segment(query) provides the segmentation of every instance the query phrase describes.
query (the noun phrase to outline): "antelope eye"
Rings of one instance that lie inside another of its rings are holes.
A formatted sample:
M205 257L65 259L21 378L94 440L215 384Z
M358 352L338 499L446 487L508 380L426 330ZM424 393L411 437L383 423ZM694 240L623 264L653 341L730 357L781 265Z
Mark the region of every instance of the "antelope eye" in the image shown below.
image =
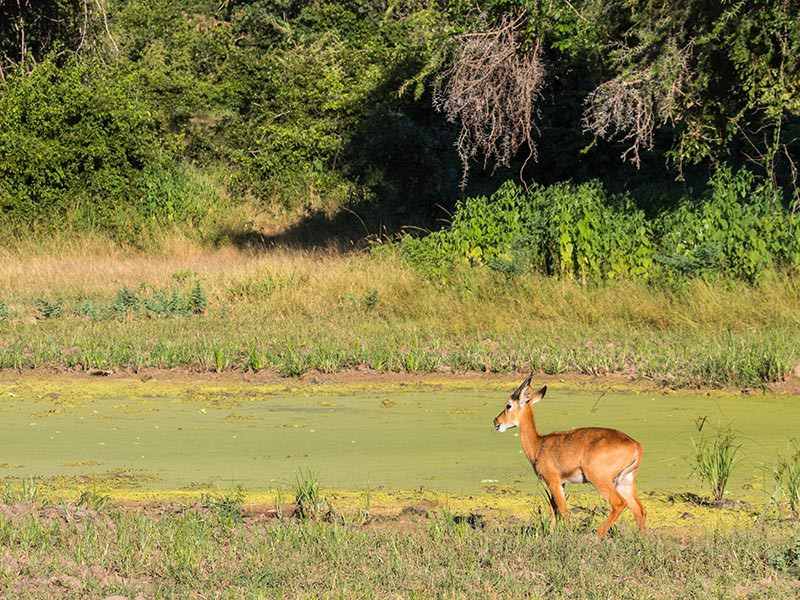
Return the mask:
M509 402L506 406L506 410L511 410L512 406Z

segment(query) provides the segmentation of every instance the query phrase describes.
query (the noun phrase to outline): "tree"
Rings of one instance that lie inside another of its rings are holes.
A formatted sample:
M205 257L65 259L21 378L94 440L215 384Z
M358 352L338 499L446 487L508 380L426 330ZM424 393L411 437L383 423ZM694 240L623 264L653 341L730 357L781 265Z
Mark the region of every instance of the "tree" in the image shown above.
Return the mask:
M582 126L586 133L619 144L621 159L640 166L644 154L660 147L680 176L685 166L706 163L714 168L726 163L748 163L771 181L777 198L781 191L798 203L797 167L793 157L800 149L800 13L797 0L753 0L706 2L700 0L648 1L620 0L524 0L501 3L485 2L501 17L489 17L472 30L456 32L452 63L444 72L437 106L461 125L459 148L467 173L468 163L479 155L507 166L515 152L536 156L537 103L560 82L569 81L576 68L592 82L584 98Z
M106 4L107 0L0 0L0 11L5 16L0 21L0 80L4 81L8 72L20 69L29 72L32 67L52 53L59 55L78 52L90 48L96 48L99 32L105 33L104 39L115 49L116 45L109 31Z

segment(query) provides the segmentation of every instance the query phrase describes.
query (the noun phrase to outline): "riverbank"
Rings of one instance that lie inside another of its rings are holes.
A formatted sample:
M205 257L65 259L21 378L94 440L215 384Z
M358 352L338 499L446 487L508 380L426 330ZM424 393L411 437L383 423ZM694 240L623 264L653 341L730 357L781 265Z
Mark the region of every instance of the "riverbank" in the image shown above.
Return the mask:
M797 377L800 349L800 288L792 277L772 273L754 286L730 281L687 281L674 289L618 280L593 285L532 275L508 280L501 273L470 268L448 283L426 280L406 265L390 246L348 254L300 250L244 251L229 247L214 250L185 244L159 256L131 253L105 246L67 248L60 253L6 253L0 263L0 369L37 372L104 371L135 373L181 369L195 373L242 373L286 377L359 371L378 374L486 372L500 374L536 371L560 377L570 374L622 377L668 387L735 387L760 390Z

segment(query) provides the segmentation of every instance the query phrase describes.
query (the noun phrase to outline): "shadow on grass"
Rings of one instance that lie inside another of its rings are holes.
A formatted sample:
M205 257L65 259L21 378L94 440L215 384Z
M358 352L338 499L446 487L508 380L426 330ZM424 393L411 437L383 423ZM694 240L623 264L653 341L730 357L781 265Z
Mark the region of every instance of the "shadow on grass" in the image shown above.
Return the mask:
M735 510L738 509L750 509L750 504L740 500L732 500L724 498L719 500L712 500L708 497L702 496L689 491L671 495L666 498L671 502L682 502L708 508L725 509Z
M377 239L390 238L407 231L425 232L434 230L442 226L442 218L448 215L439 207L418 208L414 212L401 210L387 203L363 204L353 208L345 207L333 214L322 211L310 213L296 223L276 234L267 234L253 230L231 230L223 232L224 237L237 248L255 251L266 251L281 247L301 249L327 249L346 252L365 248Z

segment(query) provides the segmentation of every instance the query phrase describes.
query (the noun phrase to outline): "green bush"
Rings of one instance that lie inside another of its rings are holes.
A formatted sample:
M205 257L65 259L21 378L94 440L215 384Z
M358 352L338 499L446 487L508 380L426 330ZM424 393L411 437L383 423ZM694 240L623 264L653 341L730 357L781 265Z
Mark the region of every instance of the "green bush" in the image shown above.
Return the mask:
M659 253L654 257L672 275L705 276L719 274L753 282L768 269L778 266L800 266L800 220L796 215L786 212L778 203L768 182L759 180L745 169L734 174L723 168L710 182L709 191L700 202L685 201L675 210L662 215L655 226L661 235Z
M198 229L210 217L215 216L221 203L219 188L204 174L178 158L175 138L166 133L152 106L143 100L137 72L105 67L87 59L70 59L58 66L52 59L41 63L30 74L10 76L0 96L0 225L18 232L91 231L103 232L120 241L135 242L143 230L179 223Z
M564 182L548 186L533 185L526 190L512 182L506 182L490 197L469 198L459 203L448 228L418 239L406 234L399 246L406 260L428 278L447 277L459 265L486 266L513 277L531 271L588 281L621 278L674 281L692 277L730 277L752 282L769 269L800 266L800 219L775 203L771 187L745 170L734 174L724 169L711 181L708 191L694 202L689 198L651 219L633 203L632 195L609 194L597 180L578 185Z
M45 230L65 227L81 230L96 229L121 233L129 226L142 198L142 168L153 161L157 145L158 127L149 113L148 107L137 100L135 81L123 74L107 77L98 74L98 66L86 61L71 60L58 67L54 61L47 61L37 66L30 75L20 75L9 78L0 100L0 219L18 227Z
M460 262L475 265L485 265L512 276L533 270L548 274L594 280L623 277L648 278L652 271L652 234L644 213L634 207L627 197L610 197L599 183L594 181L580 185L562 183L547 187L534 185L526 191L512 182L507 182L490 197L470 198L458 204L450 228L418 240L406 235L401 242L402 252L409 262L428 275Z

